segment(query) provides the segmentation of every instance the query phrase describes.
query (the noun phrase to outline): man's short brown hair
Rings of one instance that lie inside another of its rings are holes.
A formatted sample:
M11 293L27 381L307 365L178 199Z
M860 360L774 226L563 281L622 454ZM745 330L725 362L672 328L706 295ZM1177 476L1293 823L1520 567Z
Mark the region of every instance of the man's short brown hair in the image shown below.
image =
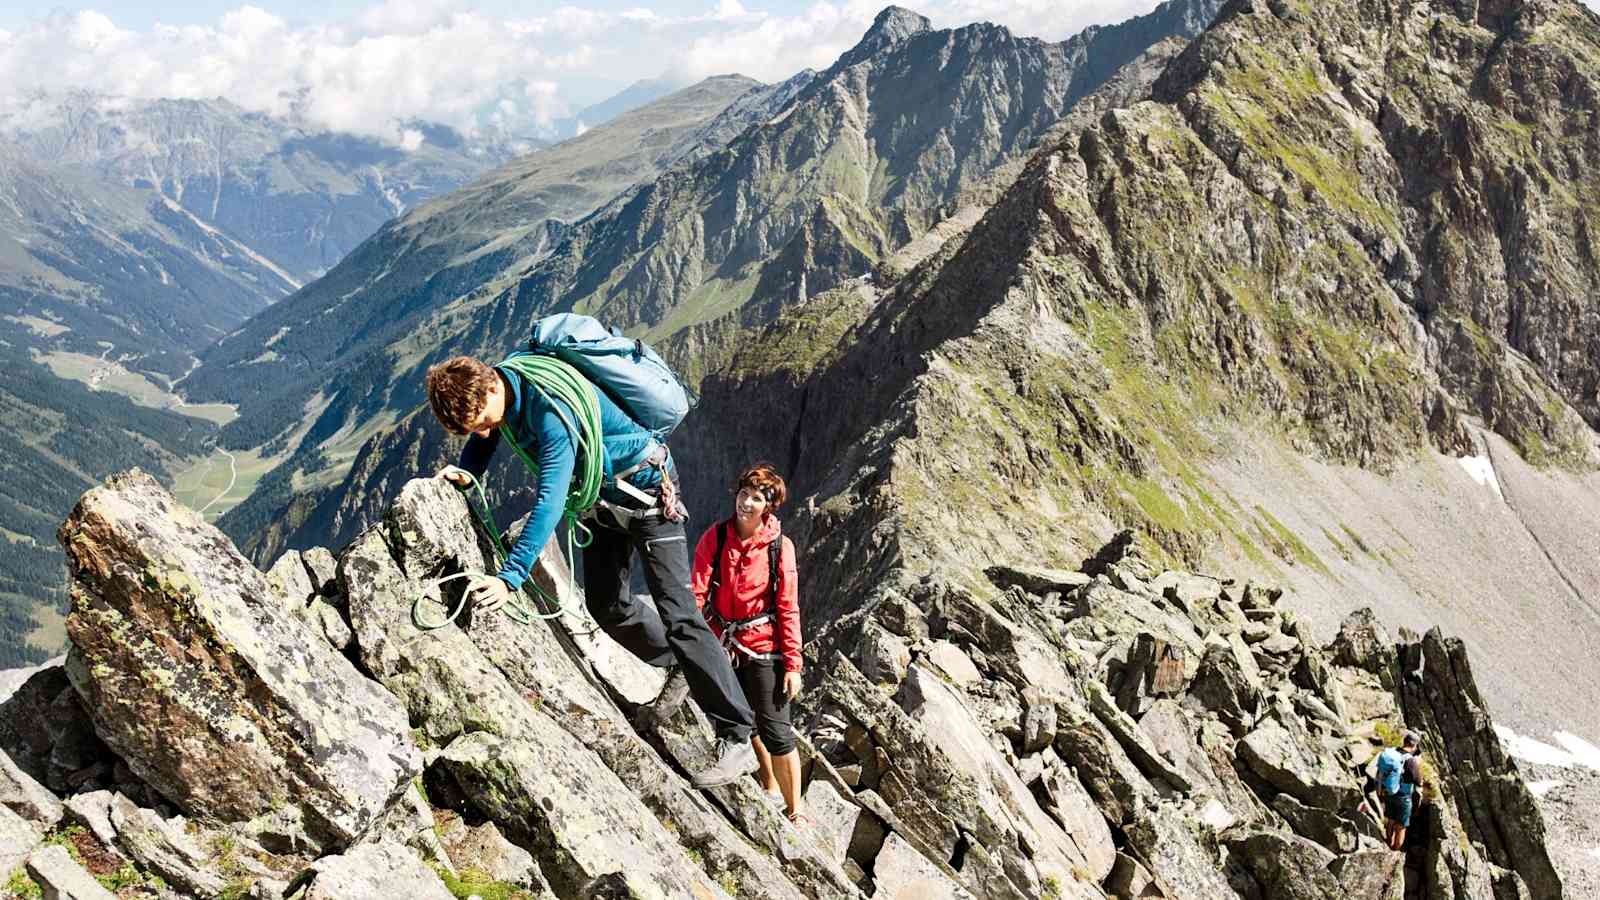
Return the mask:
M476 359L465 356L457 356L429 367L426 374L426 384L429 403L434 415L448 431L459 435L468 433L468 426L476 422L498 377L493 368Z
M784 479L777 473L773 464L762 462L747 467L739 476L734 487L735 494L746 488L751 488L765 495L772 509L775 510L783 504L787 497L787 489Z

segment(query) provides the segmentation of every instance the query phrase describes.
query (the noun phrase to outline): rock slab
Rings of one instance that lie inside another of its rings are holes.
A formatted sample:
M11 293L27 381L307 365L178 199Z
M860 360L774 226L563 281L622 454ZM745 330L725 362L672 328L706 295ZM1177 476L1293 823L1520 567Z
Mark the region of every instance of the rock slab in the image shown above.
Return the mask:
M95 730L141 779L191 814L231 822L250 821L265 838L329 849L341 848L362 832L421 768L421 755L409 737L405 710L389 692L364 676L284 608L277 592L222 533L180 503L150 476L134 469L86 493L57 534L68 558L73 605L66 626L74 646L67 663L68 674L92 716Z

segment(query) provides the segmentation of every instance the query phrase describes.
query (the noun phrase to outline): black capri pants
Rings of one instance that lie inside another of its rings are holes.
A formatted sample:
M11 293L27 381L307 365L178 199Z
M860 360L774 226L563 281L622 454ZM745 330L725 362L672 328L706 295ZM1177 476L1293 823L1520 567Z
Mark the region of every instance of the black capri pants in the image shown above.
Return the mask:
M754 712L756 729L767 752L773 756L780 756L796 750L789 699L783 690L784 665L782 658L766 661L741 658L735 668L746 698Z

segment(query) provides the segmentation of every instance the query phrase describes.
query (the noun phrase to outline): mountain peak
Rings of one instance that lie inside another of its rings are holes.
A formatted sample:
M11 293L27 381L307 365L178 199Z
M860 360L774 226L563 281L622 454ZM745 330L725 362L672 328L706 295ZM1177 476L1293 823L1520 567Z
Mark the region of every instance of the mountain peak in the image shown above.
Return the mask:
M898 6L887 6L877 15L872 26L858 43L835 63L831 71L842 70L908 38L931 30L930 20L919 14Z
M880 47L895 43L907 37L930 30L931 25L929 19L917 13L899 6L887 6L877 16L872 27L863 38L863 43L874 40Z

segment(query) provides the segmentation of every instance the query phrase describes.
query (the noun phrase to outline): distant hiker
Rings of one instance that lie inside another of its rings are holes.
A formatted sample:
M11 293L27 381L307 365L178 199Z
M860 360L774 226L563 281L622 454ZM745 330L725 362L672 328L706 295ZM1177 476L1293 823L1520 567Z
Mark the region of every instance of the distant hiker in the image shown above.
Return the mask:
M801 819L801 767L792 725L790 701L801 691L803 666L796 559L793 543L781 534L781 524L775 513L788 497L785 483L770 464L758 463L741 472L734 485L734 516L709 528L700 538L694 556L691 583L693 593L734 664L746 696L755 711L757 735L751 740L759 762L761 784L770 794L781 795L791 822Z
M1415 731L1405 731L1400 748L1386 748L1378 757L1376 777L1384 811L1386 836L1389 847L1397 851L1403 848L1407 829L1413 812L1417 793L1422 782L1420 759L1420 737Z
M521 587L567 509L573 479L600 479L598 497L584 522L591 526L592 540L582 551L586 607L606 634L646 663L659 667L676 666L689 690L713 724L718 740L716 761L693 778L699 788L727 783L758 768L750 740L755 720L725 652L699 612L690 589L684 510L673 489L674 466L658 435L634 420L609 393L552 361L556 354L514 353L495 368L463 355L430 367L425 378L430 405L441 424L455 435L470 435L457 464L437 473L461 489L482 475L503 439L538 473L535 500L527 522L495 578L486 578L469 589L476 612L500 609ZM578 316L556 316L540 321L532 346L564 340L572 347L572 333L598 344L621 341L626 355L634 352L634 341L609 336L594 320ZM654 608L627 591L633 553L641 555ZM541 366L554 366L568 381L553 388L541 387ZM610 363L623 364L624 358L611 351Z

